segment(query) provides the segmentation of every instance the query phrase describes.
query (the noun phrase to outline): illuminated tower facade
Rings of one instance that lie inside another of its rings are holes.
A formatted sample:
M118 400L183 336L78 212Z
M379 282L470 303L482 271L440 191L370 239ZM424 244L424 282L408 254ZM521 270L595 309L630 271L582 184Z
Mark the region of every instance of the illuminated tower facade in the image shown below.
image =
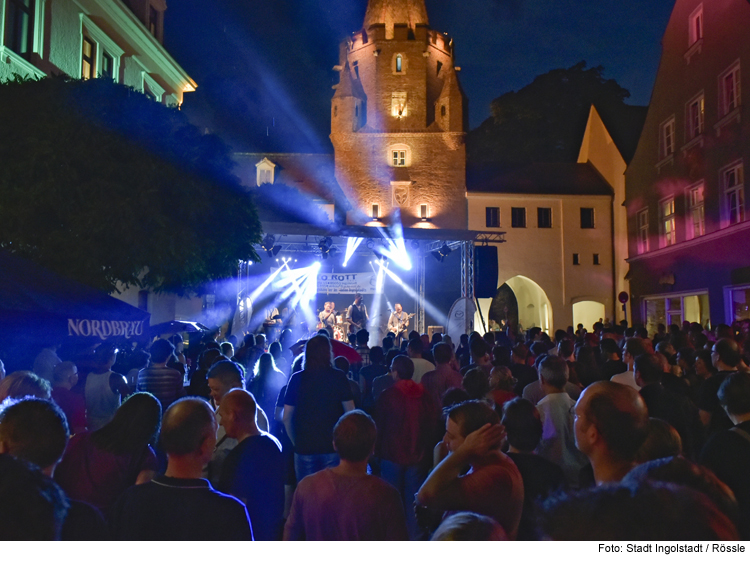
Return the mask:
M334 68L341 74L331 105L331 139L334 147L336 178L354 207L348 214L348 224L387 222L399 210L404 227L443 228L463 229L467 228L465 133L467 123L466 100L458 81L452 41L447 35L430 30L424 0L369 0L363 28L341 44L339 64Z

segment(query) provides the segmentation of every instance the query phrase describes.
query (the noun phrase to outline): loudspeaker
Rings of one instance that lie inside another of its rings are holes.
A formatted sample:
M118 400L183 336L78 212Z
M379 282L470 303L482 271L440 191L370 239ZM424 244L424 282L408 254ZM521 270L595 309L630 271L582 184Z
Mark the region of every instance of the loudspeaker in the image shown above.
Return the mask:
M475 248L475 298L494 298L498 288L498 255L496 246L480 246Z
M428 331L427 333L431 340L433 335L436 333L444 334L444 327L442 326L428 326Z

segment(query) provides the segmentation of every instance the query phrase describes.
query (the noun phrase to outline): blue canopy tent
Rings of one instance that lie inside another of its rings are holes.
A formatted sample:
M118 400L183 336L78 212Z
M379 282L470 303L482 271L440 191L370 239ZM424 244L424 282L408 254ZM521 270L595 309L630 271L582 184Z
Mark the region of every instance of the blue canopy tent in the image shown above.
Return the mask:
M98 343L108 340L135 340L148 335L150 314L97 290L51 272L28 260L0 251L0 354L0 358L28 364L28 354L22 352L38 350L43 344L64 343Z

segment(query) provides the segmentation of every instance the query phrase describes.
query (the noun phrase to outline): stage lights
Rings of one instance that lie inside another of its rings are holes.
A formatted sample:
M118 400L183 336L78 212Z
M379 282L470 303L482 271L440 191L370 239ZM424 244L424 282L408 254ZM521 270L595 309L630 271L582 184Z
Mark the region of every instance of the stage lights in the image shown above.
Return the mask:
M347 244L344 262L343 263L343 267L346 267L349 261L352 256L364 239L362 238L357 238L349 237L347 240Z
M269 258L272 258L278 255L282 248L280 245L275 245L276 240L274 235L267 234L261 243L261 246L266 253L267 253Z
M433 251L432 254L438 262L443 262L444 260L452 251L445 241L441 248L436 251Z

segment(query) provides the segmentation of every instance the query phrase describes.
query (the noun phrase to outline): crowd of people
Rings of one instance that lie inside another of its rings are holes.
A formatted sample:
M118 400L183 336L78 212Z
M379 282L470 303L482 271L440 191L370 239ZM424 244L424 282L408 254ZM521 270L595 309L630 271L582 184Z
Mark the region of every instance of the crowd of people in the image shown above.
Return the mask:
M124 540L732 540L750 538L750 337L747 328L720 325L709 331L698 324L660 326L656 332L596 323L591 330L557 330L552 338L536 327L514 340L501 331L459 337L389 334L376 346L363 328L347 344L330 339L326 328L300 343L287 328L270 346L263 334L218 340L218 333L191 343L187 354L181 335L156 340L119 363L117 346L105 342L75 361L61 361L53 344L42 348L31 371L0 369L0 535L3 539Z

